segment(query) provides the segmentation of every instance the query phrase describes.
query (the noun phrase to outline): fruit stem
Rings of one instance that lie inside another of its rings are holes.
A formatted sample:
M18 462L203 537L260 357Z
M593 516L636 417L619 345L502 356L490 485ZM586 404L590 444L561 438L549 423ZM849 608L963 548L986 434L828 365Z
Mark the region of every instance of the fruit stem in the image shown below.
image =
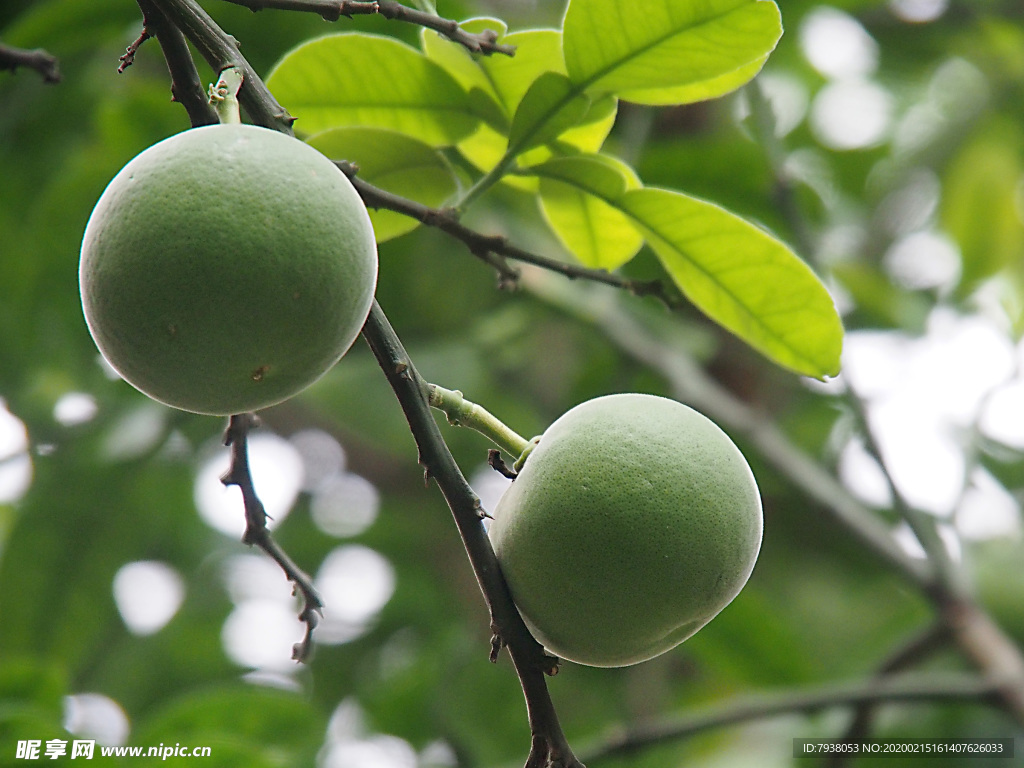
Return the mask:
M221 124L237 124L241 123L239 102L237 96L243 81L243 73L240 67L228 67L221 72L218 82L209 88L209 101L218 115Z
M530 447L531 443L511 429L482 407L466 399L461 391L449 390L434 384L427 385L430 406L444 412L450 425L469 427L484 435L500 448L513 457L518 458Z

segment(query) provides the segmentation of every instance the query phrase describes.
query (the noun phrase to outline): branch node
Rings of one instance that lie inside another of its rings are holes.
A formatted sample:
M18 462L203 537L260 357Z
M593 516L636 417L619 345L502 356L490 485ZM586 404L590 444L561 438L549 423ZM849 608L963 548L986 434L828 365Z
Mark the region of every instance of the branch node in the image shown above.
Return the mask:
M0 43L0 71L7 70L14 72L20 67L27 67L36 71L42 76L45 83L52 84L60 82L61 78L58 59L53 55L42 49L27 50L6 45Z
M119 65L117 71L119 74L123 73L126 69L134 63L136 54L144 42L152 36L148 28L144 26L140 34L126 49L124 54L119 57Z
M499 657L501 649L505 646L505 644L497 630L497 628L492 621L491 630L492 628L492 635L490 641L489 661L492 663L496 663Z
M508 479L515 480L519 473L508 467L502 458L498 449L489 449L488 452L487 462L490 467L497 472Z

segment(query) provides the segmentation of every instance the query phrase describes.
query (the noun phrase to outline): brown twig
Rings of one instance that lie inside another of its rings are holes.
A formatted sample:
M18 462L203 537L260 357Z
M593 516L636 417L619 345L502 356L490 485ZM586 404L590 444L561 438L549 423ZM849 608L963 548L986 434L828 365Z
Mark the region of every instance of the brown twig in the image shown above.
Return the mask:
M121 74L130 66L134 63L135 57L139 49L145 41L152 37L150 30L144 25L142 30L138 37L126 48L125 53L119 59L118 73Z
M584 267L534 253L513 244L506 237L482 233L463 224L452 211L433 208L389 192L359 178L357 165L344 161L336 161L336 165L348 176L367 207L386 209L416 219L425 225L436 228L463 242L472 254L498 271L499 283L502 287L514 287L519 281L519 272L507 264L508 259L533 265L559 274L570 279L583 279L608 285L625 290L633 295L654 297L671 309L677 309L687 304L678 290L661 280L636 280L603 270Z
M20 66L34 70L42 76L45 83L52 84L60 82L61 78L58 59L43 49L35 49L31 50L18 48L0 43L0 71L5 70L16 71Z
M333 22L338 20L342 17L350 17L356 15L370 15L379 13L379 7L378 2L362 0L225 0L232 3L246 7L255 12L267 9L273 9L315 13L327 21Z
M476 34L469 33L462 29L457 22L439 17L433 14L407 7L393 0L379 0L380 14L386 18L413 23L435 31L474 52L488 55L495 52L510 56L514 55L515 46L501 44L497 43L498 34L491 30Z
M557 668L556 663L530 634L512 600L481 520L483 513L479 500L465 479L444 441L428 401L427 384L420 376L379 305L375 301L363 330L363 335L394 391L409 424L426 476L435 480L449 506L490 613L493 635L491 654L493 660L502 646L508 649L524 692L532 736L531 751L525 768L583 768L567 743L548 692L545 677Z
M145 29L156 37L164 56L171 79L171 89L172 99L182 104L188 114L193 127L216 124L218 120L217 114L209 102L185 38L179 29L167 19L162 10L151 0L136 0L143 13Z
M293 658L303 663L312 656L312 635L322 613L323 604L309 576L296 565L271 536L266 524L267 516L263 505L255 491L249 466L247 444L248 433L257 424L253 414L239 414L231 417L223 441L231 450L231 464L229 470L220 480L226 486L236 485L241 491L245 510L246 528L242 541L247 544L257 546L277 562L303 599L303 605L298 618L307 625L304 639L293 647Z
M470 33L461 28L458 22L406 6L393 0L226 0L233 3L247 7L254 12L270 8L315 13L328 21L336 21L342 17L378 14L390 20L404 21L433 30L473 52L488 55L499 53L510 56L514 55L515 46L497 43L498 34L490 29L480 33Z
M162 11L195 47L211 67L218 73L229 67L238 67L243 73L243 83L238 95L239 100L249 117L257 124L289 134L294 118L277 101L251 66L239 51L237 42L220 28L195 0L147 0Z

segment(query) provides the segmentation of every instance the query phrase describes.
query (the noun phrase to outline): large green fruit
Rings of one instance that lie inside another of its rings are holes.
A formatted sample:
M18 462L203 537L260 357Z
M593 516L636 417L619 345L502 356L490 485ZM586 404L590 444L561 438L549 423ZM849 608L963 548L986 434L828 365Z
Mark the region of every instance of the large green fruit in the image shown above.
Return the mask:
M107 186L90 217L83 240L79 276L84 313L91 334L104 357L125 380L154 399L184 410L222 416L271 406L299 392L329 370L354 342L370 310L377 277L377 249L366 209L346 176L326 157L297 139L257 126L234 124L194 128L157 143L131 160Z
M489 532L496 554L515 601L532 632L552 654L583 664L602 667L624 666L647 660L676 646L711 620L739 593L753 569L762 537L762 510L757 486L746 460L725 433L703 415L676 401L644 394L618 394L594 399L569 410L546 430L497 506Z

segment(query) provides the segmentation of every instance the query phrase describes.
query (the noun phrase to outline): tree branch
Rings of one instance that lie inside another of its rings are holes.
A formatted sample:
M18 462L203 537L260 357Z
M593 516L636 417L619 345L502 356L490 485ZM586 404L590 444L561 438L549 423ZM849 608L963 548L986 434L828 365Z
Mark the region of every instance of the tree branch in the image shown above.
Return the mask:
M470 33L462 29L456 21L443 18L436 15L408 7L393 0L226 0L232 3L244 6L255 12L268 8L316 13L326 20L333 22L342 17L377 14L391 20L398 20L418 25L435 31L472 52L487 55L498 53L510 56L515 54L515 46L497 43L498 34L490 29L480 33Z
M988 676L1012 679L1024 678L1024 655L1019 647L969 595L963 574L952 560L933 519L909 503L889 476L885 461L861 402L856 396L851 396L851 402L860 415L867 446L885 472L893 493L895 509L909 525L926 553L931 572L930 583L924 590L938 611L940 619L951 632L961 652ZM773 113L760 88L755 85L748 89L757 135L777 184L783 214L801 241L804 249L810 249L811 240L806 220L793 194L792 186L782 173L783 148L775 134ZM1003 707L1024 726L1024 686L1016 682L999 690Z
M179 29L169 21L160 8L151 0L136 0L143 13L145 32L147 31L157 38L164 56L171 79L171 89L172 99L182 104L189 116L192 127L218 123L217 113L210 104L207 97L186 40Z
M873 678L877 680L883 680L897 672L907 669L948 646L951 639L949 629L943 622L935 622L899 645L879 666ZM849 724L839 740L844 741L860 741L868 738L878 702L861 702L855 709ZM836 753L826 758L824 768L844 768L851 763L857 756L847 753Z
M195 47L213 69L218 73L229 67L237 67L243 71L243 82L238 98L250 118L257 124L289 134L294 119L276 100L240 52L234 38L224 32L194 0L149 0L154 6L158 7Z
M267 516L264 507L255 490L249 466L247 444L248 432L257 424L253 414L239 414L231 417L223 442L231 448L231 464L229 470L220 480L226 486L236 485L240 489L243 499L246 523L246 529L242 540L245 544L257 546L277 562L303 599L303 605L298 618L306 624L306 631L303 640L293 646L293 659L302 662L308 661L312 654L312 635L322 613L323 604L309 576L297 566L272 537L266 525Z
M426 477L436 481L452 513L489 611L494 639L492 643L492 660L503 644L508 649L524 692L533 744L526 768L582 768L565 739L546 686L545 673L551 674L557 668L555 660L546 654L527 629L512 600L482 522L483 511L479 500L465 479L444 441L429 405L428 385L420 376L379 305L375 301L363 330L363 335L394 391L405 414L419 453L419 462L424 468Z
M514 287L519 281L519 272L507 264L508 259L536 266L571 279L583 279L608 285L625 290L635 296L652 296L673 310L686 305L686 301L674 286L659 280L634 280L615 273L585 267L537 254L512 244L506 237L482 233L461 223L454 213L444 209L436 209L389 192L359 178L357 165L344 161L336 161L336 165L349 177L367 207L394 211L419 221L424 225L436 228L462 242L472 254L497 270L500 286Z
M45 83L52 84L60 82L61 78L58 59L43 49L36 49L30 50L18 48L0 43L0 71L7 70L14 72L20 67L33 69L41 75Z
M630 753L651 746L685 738L711 729L793 713L811 713L826 709L856 705L927 701L972 701L997 707L1000 687L1010 684L1021 684L1021 680L994 680L971 674L947 674L892 677L849 684L841 684L746 698L741 698L667 722L636 729L593 750L585 756L586 762L591 763L608 757Z

